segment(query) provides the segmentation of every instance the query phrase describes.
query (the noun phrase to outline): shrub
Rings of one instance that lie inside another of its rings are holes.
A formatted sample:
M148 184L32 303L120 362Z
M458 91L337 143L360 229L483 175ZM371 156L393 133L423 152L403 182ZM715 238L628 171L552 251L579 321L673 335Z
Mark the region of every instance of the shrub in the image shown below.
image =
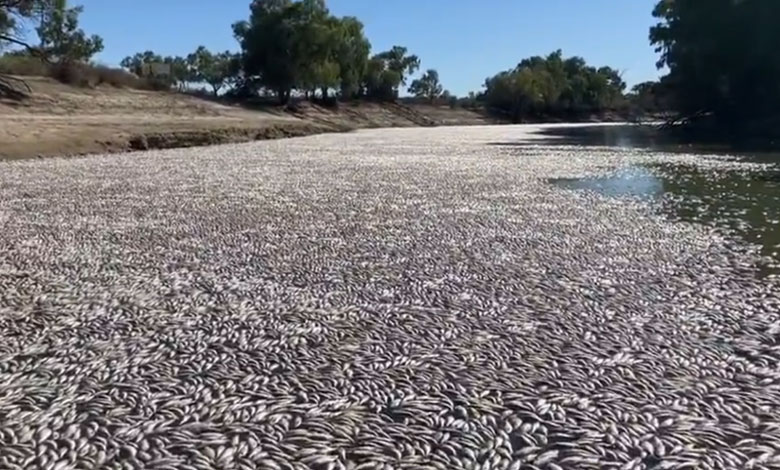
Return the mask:
M7 54L0 57L0 74L22 76L48 76L66 84L82 87L93 87L105 84L119 88L129 88L159 90L166 90L170 88L170 83L160 79L142 79L124 69L114 68L102 65L96 65L78 62L58 63L47 63L36 57L27 55Z
M22 55L7 54L0 57L0 73L8 75L27 76L48 76L50 71L48 64L35 57Z
M147 90L156 91L168 91L171 89L172 83L170 79L165 77L148 77L143 79L139 79L139 84L138 88Z
M141 88L145 86L144 81L133 74L122 69L113 68L100 65L95 66L91 66L97 81L96 85L107 84L119 88Z
M96 86L96 82L97 78L87 66L83 64L73 63L61 63L52 65L50 76L64 84L81 87L89 87Z

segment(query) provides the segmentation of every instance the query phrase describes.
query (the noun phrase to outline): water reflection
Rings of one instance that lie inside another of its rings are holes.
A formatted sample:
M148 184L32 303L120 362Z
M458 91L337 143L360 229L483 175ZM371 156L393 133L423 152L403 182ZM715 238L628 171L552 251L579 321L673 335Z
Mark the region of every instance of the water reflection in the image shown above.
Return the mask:
M696 167L671 164L656 165L643 167L639 166L623 170L604 178L565 179L552 181L557 185L566 189L595 191L611 197L636 197L656 200L662 211L673 219L704 224L727 230L761 247L761 253L765 258L761 268L761 275L780 274L780 167L762 172L704 171ZM622 146L643 147L649 140L636 139L636 132L617 139L620 128L615 127L598 131L575 130L576 139L580 139L578 145ZM776 154L759 153L740 155L744 160L762 162L780 162L780 156ZM589 136L590 144L584 144L583 135ZM698 149L706 152L712 149Z
M613 197L627 196L641 198L655 198L663 194L664 190L663 181L645 168L640 167L626 168L606 178L559 179L554 181L556 185L568 189L581 189L592 190Z

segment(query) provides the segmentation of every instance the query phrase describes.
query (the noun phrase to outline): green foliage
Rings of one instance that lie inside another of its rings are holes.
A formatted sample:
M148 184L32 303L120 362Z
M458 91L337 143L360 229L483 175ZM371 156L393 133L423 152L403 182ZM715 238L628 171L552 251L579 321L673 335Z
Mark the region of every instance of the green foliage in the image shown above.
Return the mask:
M68 8L67 0L50 0L49 4L42 14L40 23L36 30L41 41L40 49L45 56L54 61L62 63L81 62L89 61L93 56L104 49L102 37L95 35L88 37L84 31L78 28L78 17L84 11L82 6Z
M410 93L419 98L424 98L432 102L433 102L443 94L443 87L440 81L438 72L433 69L429 69L421 78L414 80L409 88Z
M0 0L0 50L11 45L22 46L28 48L31 47L17 35L19 23L32 18L44 8L50 0Z
M344 98L356 97L368 68L370 45L363 32L363 25L354 17L337 18L330 14L323 0L259 0L252 3L250 19L233 25L234 34L241 44L243 68L247 80L252 80L275 92L282 102L288 101L293 90L309 92L319 89L325 99L331 89L340 89Z
M220 90L230 82L237 73L236 63L240 60L236 55L228 51L215 54L207 50L204 46L200 46L195 52L189 55L186 62L190 70L189 78L194 81L203 82L208 83L212 88L213 93L216 97Z
M233 25L234 34L241 44L244 61L244 70L247 75L258 77L262 85L276 92L281 101L286 102L299 79L299 74L296 68L301 58L296 56L294 18L293 3L288 0L262 0L252 2L250 19Z
M397 99L400 87L406 84L407 77L419 69L420 61L416 55L407 55L408 50L404 47L395 46L390 50L377 54L369 60L364 79L365 94L372 98L382 100L393 100Z
M24 76L49 76L50 66L38 58L30 55L25 55L11 52L0 56L0 74Z
M152 51L148 50L124 58L120 63L123 68L146 80L150 88L158 90L164 90L176 85L180 90L184 89L187 83L196 80L190 63L187 58L176 56L163 56ZM164 77L147 77L144 68L152 64L166 64L170 65L170 76Z
M394 72L401 77L400 85L406 85L408 76L416 72L420 66L420 59L415 55L407 55L408 49L401 46L394 46L391 50L378 54L374 57L384 61L387 69Z
M559 50L545 57L537 56L525 59L513 69L502 72L486 80L485 85L484 100L489 108L508 117L517 122L530 118L538 119L546 117L575 117L584 114L598 112L619 106L623 100L623 91L626 86L619 73L608 67L595 68L590 66L580 57L564 58Z
M78 62L70 62L50 63L44 61L39 57L17 50L0 56L0 74L20 76L46 76L54 78L62 82L76 86L92 87L104 84L121 88L145 88L146 84L134 75L124 70L105 66Z
M371 47L370 43L365 37L363 24L357 19L353 17L346 17L341 19L338 25L339 38L335 56L339 68L341 97L347 99L356 97L360 92L363 79L366 74L368 67L369 55Z
M671 95L668 84L664 81L647 81L635 85L627 96L627 99L635 110L641 113L663 113L672 109Z
M780 114L780 29L776 26L780 15L780 2L773 0L663 0L656 5L653 15L661 21L650 31L650 39L661 55L659 67L667 66L670 71L664 81L669 87L676 110L684 117L707 116L715 120L718 127L738 133L745 132L757 121L777 120Z
M119 64L124 68L139 76L143 75L143 69L145 65L155 63L163 63L163 57L149 50L137 53L135 55L126 57Z

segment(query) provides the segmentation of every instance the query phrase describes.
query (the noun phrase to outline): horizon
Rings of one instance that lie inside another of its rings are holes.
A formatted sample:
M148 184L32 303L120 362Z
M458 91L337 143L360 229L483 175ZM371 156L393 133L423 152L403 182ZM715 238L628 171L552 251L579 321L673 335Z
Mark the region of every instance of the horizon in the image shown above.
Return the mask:
M655 65L658 57L648 39L649 27L656 23L651 13L656 0L641 0L615 5L611 0L595 0L587 5L564 0L554 0L524 5L513 4L510 0L463 0L453 5L437 0L419 4L410 0L401 0L390 5L385 2L362 2L358 0L329 0L326 4L334 15L355 16L363 23L374 54L399 44L421 58L421 67L416 76L428 69L438 69L445 88L457 96L480 91L486 78L513 67L524 58L537 55L544 56L560 48L566 56L581 56L592 66L609 66L621 72L629 87L661 76ZM202 45L213 51L237 51L241 48L233 37L231 24L249 17L249 0L227 0L218 6L206 1L167 0L164 5L150 0L139 0L132 5L116 4L95 0L78 0L70 3L85 7L79 23L87 34L97 34L104 38L105 48L94 60L107 66L117 66L124 57L146 50L152 50L163 55L186 55ZM170 18L178 18L177 24L188 25L171 28Z

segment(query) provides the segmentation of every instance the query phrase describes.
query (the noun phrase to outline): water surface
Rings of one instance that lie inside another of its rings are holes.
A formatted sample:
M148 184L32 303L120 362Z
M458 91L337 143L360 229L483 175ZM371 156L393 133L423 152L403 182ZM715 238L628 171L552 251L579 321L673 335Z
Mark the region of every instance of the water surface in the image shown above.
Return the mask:
M672 164L637 165L619 170L608 176L600 178L560 179L551 181L554 185L573 190L591 190L610 197L633 197L655 201L660 209L672 219L704 224L716 227L761 247L762 260L760 270L762 275L780 274L780 163L780 155L769 153L742 153L737 155L743 161L773 164L765 171L704 170L695 166ZM649 131L631 128L611 127L603 129L578 128L568 138L562 130L557 130L556 140L560 139L569 144L623 147L638 147L654 149L660 151L681 150L712 154L713 148L674 145L652 136Z

